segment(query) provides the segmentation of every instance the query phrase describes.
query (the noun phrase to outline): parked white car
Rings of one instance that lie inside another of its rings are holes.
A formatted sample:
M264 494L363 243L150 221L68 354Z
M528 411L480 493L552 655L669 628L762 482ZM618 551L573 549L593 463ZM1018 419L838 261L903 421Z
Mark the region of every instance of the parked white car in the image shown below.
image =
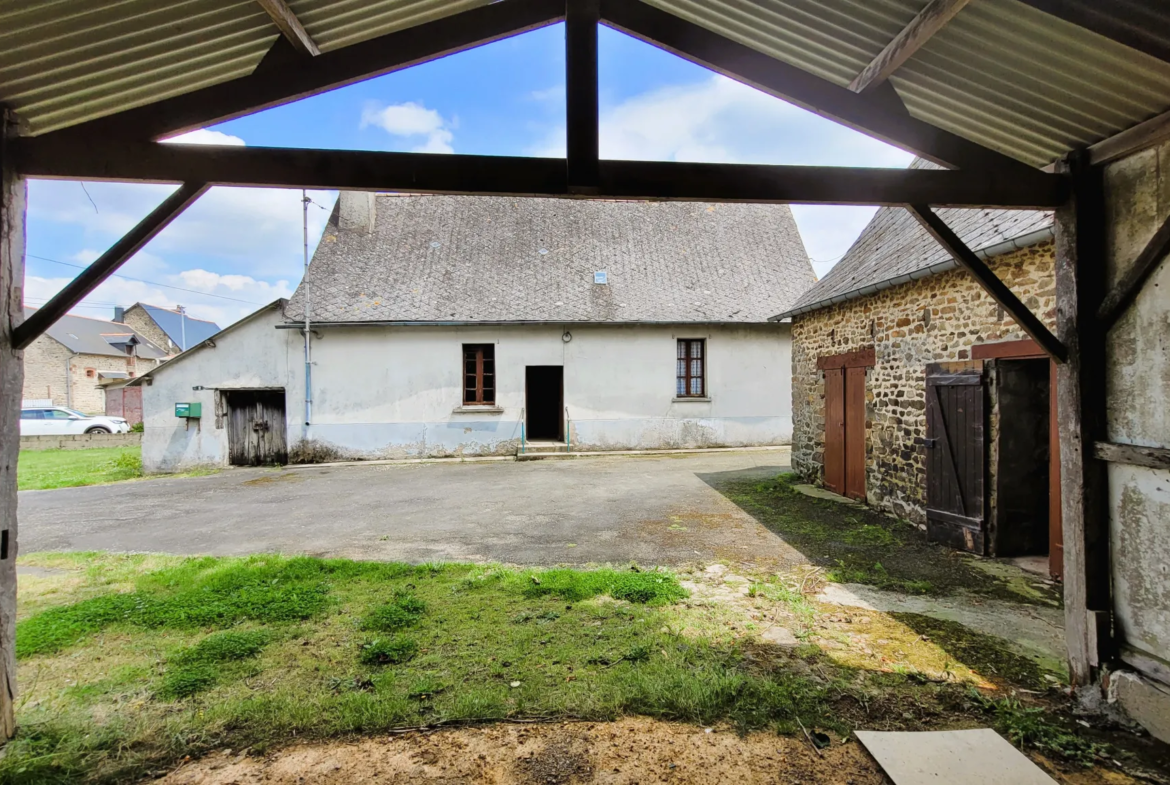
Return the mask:
M100 433L128 433L131 428L125 419L105 416L91 416L63 407L24 407L21 412L21 436L53 436Z

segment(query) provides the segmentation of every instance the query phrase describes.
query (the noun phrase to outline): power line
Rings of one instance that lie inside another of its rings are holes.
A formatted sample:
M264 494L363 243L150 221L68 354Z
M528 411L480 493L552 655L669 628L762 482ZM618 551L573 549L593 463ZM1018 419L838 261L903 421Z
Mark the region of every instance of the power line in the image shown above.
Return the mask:
M144 279L135 278L115 273L111 276L126 280L133 281L194 294L258 306L264 304L246 300L174 286ZM26 254L27 257L43 261L54 263L79 269L88 269L83 265L74 264L31 254Z

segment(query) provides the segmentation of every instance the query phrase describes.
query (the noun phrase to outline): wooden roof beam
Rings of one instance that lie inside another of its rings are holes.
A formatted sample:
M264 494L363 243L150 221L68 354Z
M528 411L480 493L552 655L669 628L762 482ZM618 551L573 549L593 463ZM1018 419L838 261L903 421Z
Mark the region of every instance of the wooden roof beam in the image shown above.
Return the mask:
M1102 303L1098 311L1098 319L1102 330L1109 331L1137 298L1148 279L1170 252L1170 218L1167 218Z
M565 54L566 66L566 154L569 186L582 194L596 191L599 175L599 122L598 51L599 0L566 0Z
M959 265L967 269L975 278L977 282L1052 359L1059 363L1064 363L1068 355L1067 349L1056 337L1019 299L995 274L929 206L912 204L906 207L919 222L953 257Z
M197 179L220 185L402 191L406 192L568 196L580 193L569 186L566 159L229 146L212 146L165 143L123 143L116 140L49 139L45 138L16 139L10 143L17 171L24 176L92 180L179 182ZM1037 172L1035 178L1024 179L993 172L853 167L785 166L600 160L596 195L619 198L778 203L898 205L912 202L948 206L1050 209L1065 202L1069 193L1066 178Z
M14 329L12 337L12 347L18 350L25 348L95 289L202 195L210 186L202 181L183 184L140 222L44 305Z
M910 116L902 105L896 105L878 91L863 95L772 57L639 0L601 0L602 23L774 96L947 167L997 173L1028 179L1044 175L1038 169Z
M316 44L304 28L296 15L288 6L285 0L256 0L268 15L284 37L297 51L307 56L315 57L321 53Z
M890 42L850 84L849 88L857 93L862 93L884 82L899 68L916 53L966 6L969 0L931 0Z

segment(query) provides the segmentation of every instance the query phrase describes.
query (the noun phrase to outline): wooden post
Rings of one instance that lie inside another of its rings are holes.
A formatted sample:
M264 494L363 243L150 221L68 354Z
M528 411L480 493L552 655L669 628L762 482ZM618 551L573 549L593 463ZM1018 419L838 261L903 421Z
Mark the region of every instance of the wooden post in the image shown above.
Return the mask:
M1103 184L1101 172L1087 167L1084 155L1076 154L1057 164L1057 171L1072 176L1074 192L1067 205L1057 209L1055 227L1056 265L1057 337L1067 349L1067 361L1057 368L1057 382L1064 559L1065 628L1071 682L1074 687L1090 686L1102 661L1111 655L1111 608L1109 539L1105 466L1093 454L1094 440L1103 438L1105 415L1105 373L1104 334L1095 318L1104 294L1104 225Z
M15 727L13 702L16 690L15 653L17 518L17 463L19 448L19 415L24 377L23 353L12 348L13 327L22 320L22 291L24 275L26 185L13 169L6 151L10 116L0 108L0 743L12 737Z
M597 194L599 182L599 105L598 82L598 44L599 0L567 0L565 29L566 37L566 111L567 177L570 193Z

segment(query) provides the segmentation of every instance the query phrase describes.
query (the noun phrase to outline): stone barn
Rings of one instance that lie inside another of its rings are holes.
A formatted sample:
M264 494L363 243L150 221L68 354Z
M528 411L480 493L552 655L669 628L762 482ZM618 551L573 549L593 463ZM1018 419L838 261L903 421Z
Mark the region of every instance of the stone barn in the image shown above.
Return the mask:
M844 258L788 311L779 316L793 321L793 465L796 471L836 491L927 527L930 538L988 556L1050 556L1052 573L1060 574L1059 466L1050 362L1041 350L967 272L963 271L907 210L882 207ZM1051 326L1055 317L1053 217L1045 212L954 209L939 213L1034 313Z

